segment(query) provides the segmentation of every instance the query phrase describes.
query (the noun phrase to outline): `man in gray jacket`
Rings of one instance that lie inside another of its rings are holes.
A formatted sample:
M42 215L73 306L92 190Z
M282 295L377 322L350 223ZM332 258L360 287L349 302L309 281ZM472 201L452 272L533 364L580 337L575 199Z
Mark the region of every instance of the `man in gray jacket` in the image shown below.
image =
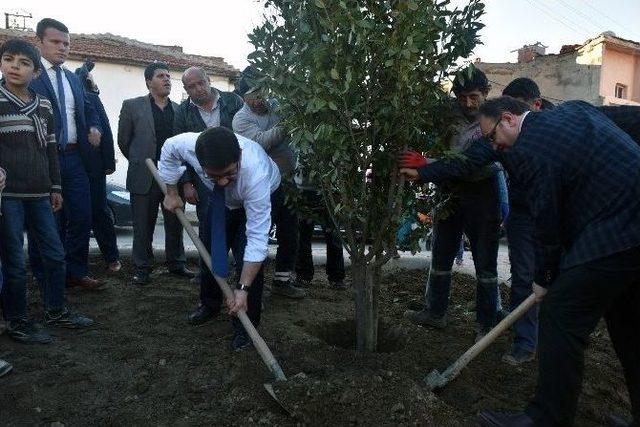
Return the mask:
M145 78L149 94L124 101L120 113L118 133L118 146L129 162L126 184L126 188L131 194L131 203L133 214L133 226L134 230L132 256L135 268L133 283L139 285L147 283L153 263L152 241L158 213L158 208L164 197L161 190L154 181L145 163L146 158L158 161L164 141L173 135L174 110L179 106L170 100L171 82L168 65L157 62L148 66L145 70ZM171 273L183 277L193 278L195 274L185 267L186 260L183 243L182 227L175 214L163 208L166 256L168 268Z
M261 90L256 86L246 91L244 95L244 105L236 114L233 119L233 131L258 143L277 165L282 176L284 185L293 186L293 172L295 168L295 156L288 142L288 136L283 128L279 125L281 118L273 112L272 104L262 96ZM286 214L281 215L275 224L278 246L272 292L278 295L296 299L304 298L305 294L304 290L294 286L291 276L296 260L298 241L297 216L291 207L285 207Z

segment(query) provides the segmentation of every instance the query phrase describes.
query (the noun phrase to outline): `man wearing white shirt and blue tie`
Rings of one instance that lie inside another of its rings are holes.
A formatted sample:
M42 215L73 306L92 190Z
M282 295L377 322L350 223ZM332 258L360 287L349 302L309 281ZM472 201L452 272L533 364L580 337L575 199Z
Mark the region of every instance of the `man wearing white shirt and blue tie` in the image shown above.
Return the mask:
M201 133L185 133L166 139L158 166L160 175L167 186L167 195L164 201L165 208L172 211L184 205L178 193L177 184L185 169L184 162L192 166L210 192L208 221L199 226L210 227L210 239L205 239L204 245L211 249L213 269L221 277L227 276L227 250L232 249L236 264L238 283L233 299L226 302L232 315L244 309L254 325L258 327L261 311L261 301L264 279L262 266L268 252L268 235L271 224L284 210L284 193L280 186L281 178L278 168L259 144L222 127L213 127ZM201 306L189 317L200 316L205 321L217 315L220 311L222 303L222 292L216 285L207 288L201 287ZM231 345L233 350L240 350L248 347L251 341L238 319L234 316L233 321L235 332Z
M101 134L97 113L86 97L83 87L75 74L63 66L70 52L70 37L68 28L62 23L50 18L44 18L36 25L37 45L41 53L41 74L31 82L30 88L51 102L53 108L55 129L62 183L63 208L60 215L60 231L66 254L67 287L78 287L88 290L101 290L101 283L88 275L88 260L90 233L92 221L89 176L104 175L104 170L96 167L94 157L100 144ZM39 254L34 245L29 245L30 261L34 275L41 284L44 280L44 273Z

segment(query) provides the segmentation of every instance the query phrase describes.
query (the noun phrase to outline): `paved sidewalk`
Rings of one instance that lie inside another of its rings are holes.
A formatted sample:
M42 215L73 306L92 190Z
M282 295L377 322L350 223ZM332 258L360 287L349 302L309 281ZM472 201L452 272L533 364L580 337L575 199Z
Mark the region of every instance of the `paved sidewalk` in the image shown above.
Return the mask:
M431 260L431 252L424 250L413 255L409 252L399 252L400 258L391 260L384 266L384 270L403 269L427 269ZM498 283L507 282L510 276L510 267L508 256L507 245L503 243L499 247L498 262ZM117 229L118 247L122 255L130 257L132 242L132 229ZM155 229L153 245L156 256L160 259L164 256L164 228L159 224ZM326 245L321 241L315 241L313 245L314 265L326 265ZM463 266L454 266L452 270L475 276L472 253L465 250ZM195 246L184 232L184 243L188 256L193 257L198 256ZM92 237L90 252L95 255L99 253L95 240ZM274 260L277 246L269 245L269 258ZM345 264L350 265L349 255L345 249Z

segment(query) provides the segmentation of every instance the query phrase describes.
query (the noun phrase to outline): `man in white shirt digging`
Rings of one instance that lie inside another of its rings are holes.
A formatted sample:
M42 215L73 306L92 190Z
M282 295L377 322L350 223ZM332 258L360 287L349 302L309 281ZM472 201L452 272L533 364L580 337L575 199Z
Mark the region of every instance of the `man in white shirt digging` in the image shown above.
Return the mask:
M212 263L215 274L223 277L227 276L227 253L231 248L236 264L238 283L233 299L226 301L232 315L243 308L256 328L260 322L262 292L264 279L262 265L267 255L269 230L272 223L284 209L284 194L280 184L281 179L278 168L259 144L222 127L212 127L201 133L184 133L168 139L163 146L159 166L159 174L167 185L167 195L163 203L166 209L173 210L183 205L176 186L185 168L184 163L191 165L210 191L208 218L200 227L208 227L211 240L203 242L212 251ZM208 292L202 292L200 309L207 308L210 319L219 314L222 304L222 291L215 285L207 288ZM233 350L241 350L249 346L251 341L238 319L234 316L233 321L235 332L231 346Z

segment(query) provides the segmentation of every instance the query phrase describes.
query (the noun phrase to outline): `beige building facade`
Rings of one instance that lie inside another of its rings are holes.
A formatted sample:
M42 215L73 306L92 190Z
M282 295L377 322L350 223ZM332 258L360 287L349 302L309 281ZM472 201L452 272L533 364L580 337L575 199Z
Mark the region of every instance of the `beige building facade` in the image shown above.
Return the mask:
M527 77L533 79L539 86L543 97L555 103L578 99L587 101L597 105L640 105L640 43L616 37L613 33L607 32L580 45L564 46L559 54L544 55L544 49L540 50L540 44L524 47L518 51L519 63L490 63L476 62L476 66L484 71L492 84L491 96L499 96L506 85L516 77Z

